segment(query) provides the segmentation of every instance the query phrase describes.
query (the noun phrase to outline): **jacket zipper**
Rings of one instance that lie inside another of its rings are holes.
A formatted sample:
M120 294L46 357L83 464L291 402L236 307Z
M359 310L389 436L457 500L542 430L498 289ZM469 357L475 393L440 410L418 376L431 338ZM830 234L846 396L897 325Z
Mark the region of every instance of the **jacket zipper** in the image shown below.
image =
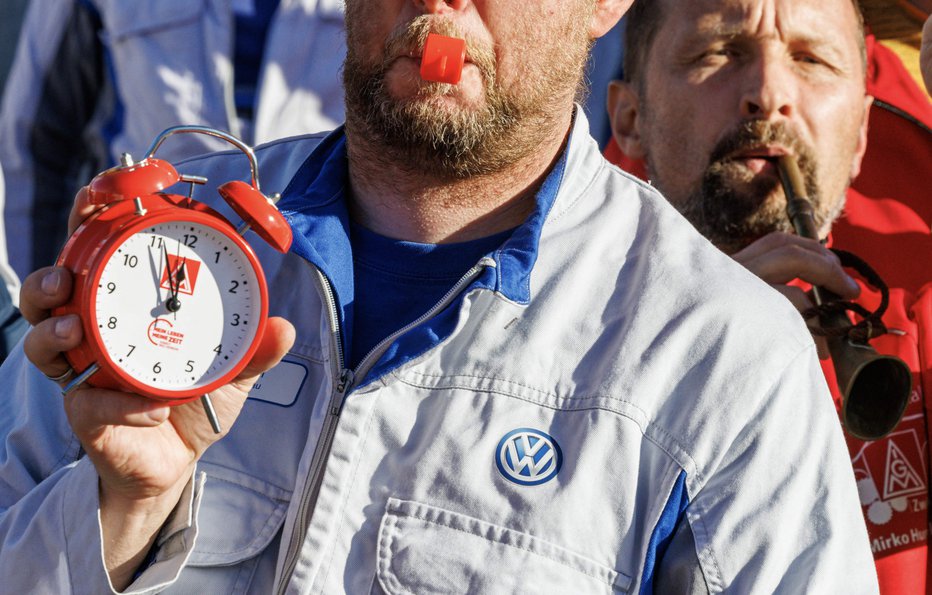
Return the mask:
M471 284L485 268L493 268L497 265L493 259L484 257L463 275L449 291L443 296L439 302L416 320L390 335L374 347L361 361L357 369L357 377L362 378L368 370L398 337L428 320L450 304L467 285ZM363 374L358 373L363 370Z
M340 332L340 323L332 287L321 271L315 267L317 278L329 312L331 333L331 343L339 372L338 377L323 424L311 466L308 481L299 506L281 574L281 580L275 592L280 595L284 595L297 564L302 544L305 539L310 519L318 498L327 461L329 457L340 414L347 395L354 386L355 380L364 377L365 373L393 342L396 338L433 317L452 302L464 288L473 282L485 268L497 266L492 258L485 257L463 275L438 303L416 320L390 335L370 351L359 364L356 372L345 367L344 354Z
M891 104L881 100L875 99L874 104L880 108L884 109L900 117L917 126L921 129L928 133L932 133L932 129L924 123L911 114Z

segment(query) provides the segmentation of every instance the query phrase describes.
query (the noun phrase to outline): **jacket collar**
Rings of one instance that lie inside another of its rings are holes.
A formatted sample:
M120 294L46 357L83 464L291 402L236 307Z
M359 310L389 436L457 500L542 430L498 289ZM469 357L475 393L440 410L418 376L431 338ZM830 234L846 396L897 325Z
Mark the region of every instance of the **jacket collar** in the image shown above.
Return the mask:
M329 280L333 287L341 317L347 321L353 294L353 269L349 236L349 216L346 198L348 171L345 130L340 127L324 138L303 163L285 189L278 206L294 230L294 240L291 250L320 269ZM476 285L498 292L508 300L525 305L531 300L530 279L538 254L540 241L545 223L563 191L569 161L578 162L592 141L588 134L588 124L577 105L571 135L566 148L544 182L536 197L534 210L529 216L500 247L488 255L496 264L494 270L490 268L476 281Z

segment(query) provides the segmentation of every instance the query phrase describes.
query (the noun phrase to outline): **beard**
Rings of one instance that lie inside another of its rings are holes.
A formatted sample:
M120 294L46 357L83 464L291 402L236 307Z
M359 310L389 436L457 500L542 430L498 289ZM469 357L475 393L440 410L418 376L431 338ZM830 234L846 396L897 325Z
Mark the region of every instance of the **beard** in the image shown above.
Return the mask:
M713 150L698 189L677 205L678 210L711 242L727 253L734 253L760 238L772 232L794 233L794 228L786 212L786 199L778 177L757 175L732 157L738 153L768 144L778 144L793 150L805 183L807 197L812 204L815 227L821 229L837 217L843 206L843 201L829 201L820 193L817 175L817 163L813 152L793 135L785 124L755 120L745 122L720 140Z
M369 64L355 51L354 32L347 19L347 55L343 73L346 101L346 127L378 149L374 156L427 171L441 179L460 179L499 172L535 152L552 132L551 126L565 106L555 111L553 97L566 94L568 85L579 85L589 47L588 43L579 44L575 38L566 42L557 61L543 65L537 85L526 86L522 92L511 92L502 88L498 79L496 54L492 48L482 45L464 34L451 22L421 15L387 39L381 63ZM466 39L469 61L476 66L482 79L484 100L481 104L453 108L443 99L458 94L456 85L421 81L415 97L403 99L393 97L387 87L386 76L396 58L420 52L430 32ZM573 53L573 44L582 46Z

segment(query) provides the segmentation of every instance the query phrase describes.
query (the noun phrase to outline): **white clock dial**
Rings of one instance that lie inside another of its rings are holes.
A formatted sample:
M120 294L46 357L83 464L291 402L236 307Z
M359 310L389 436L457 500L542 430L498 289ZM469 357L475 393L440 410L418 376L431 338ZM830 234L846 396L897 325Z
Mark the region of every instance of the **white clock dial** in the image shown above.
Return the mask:
M116 250L105 265L97 283L95 305L96 324L102 343L116 368L143 384L165 391L188 389L204 386L219 378L241 360L253 342L260 321L261 301L260 287L254 270L246 256L232 240L213 228L196 223L172 221L151 226L128 237Z

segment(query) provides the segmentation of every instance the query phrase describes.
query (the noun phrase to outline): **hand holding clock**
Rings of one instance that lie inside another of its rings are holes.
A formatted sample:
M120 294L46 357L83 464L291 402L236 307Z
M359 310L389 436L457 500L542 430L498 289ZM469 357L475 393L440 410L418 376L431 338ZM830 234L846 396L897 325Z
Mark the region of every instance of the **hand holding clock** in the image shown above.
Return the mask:
M64 407L71 426L100 477L100 501L106 564L114 584L118 589L127 584L189 481L196 462L207 448L222 436L215 434L205 420L203 408L197 401L172 407L161 402L126 392L83 386L64 398ZM20 298L23 315L34 327L26 338L24 349L27 356L42 372L51 377L63 374L69 367L62 353L76 347L82 340L81 323L76 315L53 317L50 310L67 302L71 295L73 279L67 268L47 267L31 274L24 280ZM246 367L233 381L210 394L223 428L232 426L258 376L276 365L294 342L294 327L283 318L270 318L258 348ZM88 203L86 189L78 193L69 221L70 232L98 207ZM173 298L177 299L177 280L169 269Z

